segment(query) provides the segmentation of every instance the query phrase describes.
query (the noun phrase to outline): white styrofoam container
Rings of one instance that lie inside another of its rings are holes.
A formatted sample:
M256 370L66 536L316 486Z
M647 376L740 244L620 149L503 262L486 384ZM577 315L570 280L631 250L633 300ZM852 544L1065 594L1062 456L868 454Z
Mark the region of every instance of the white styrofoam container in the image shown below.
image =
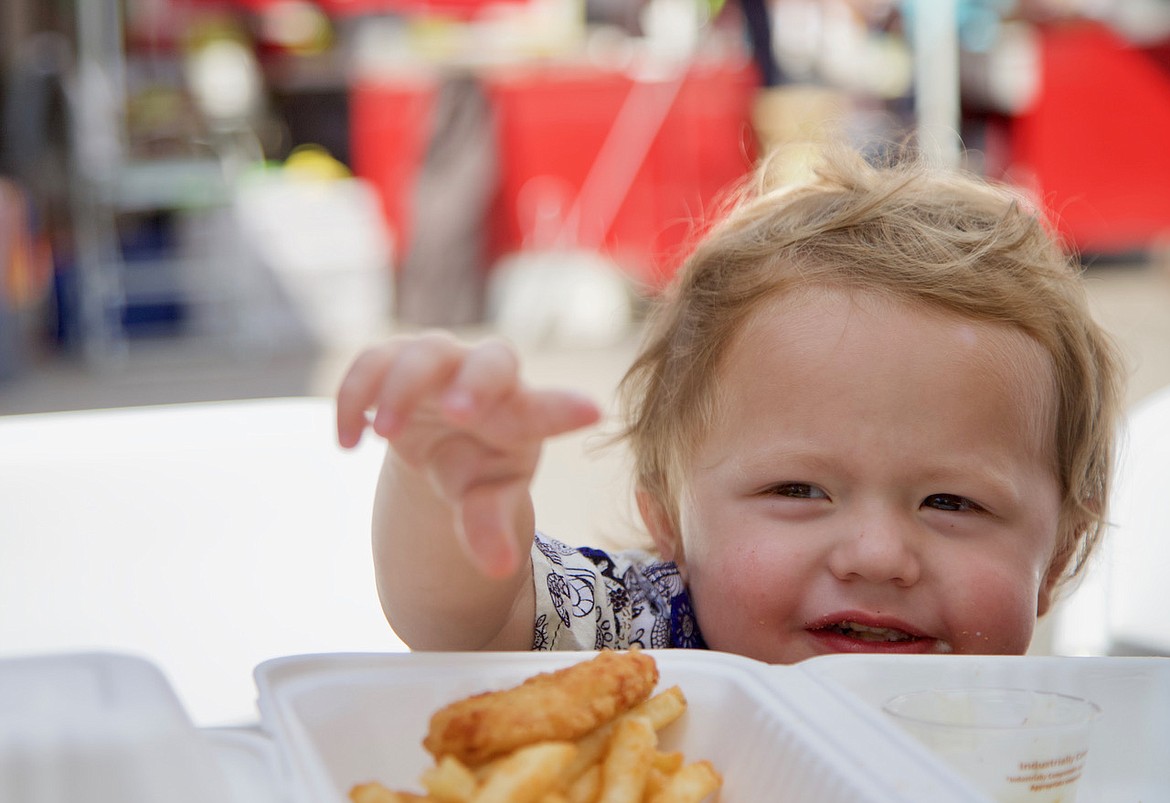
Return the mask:
M287 803L288 791L284 787L284 775L276 745L268 736L256 729L247 727L202 728L201 733L210 746L215 757L228 782L229 796L223 803Z
M191 723L167 679L151 662L135 656L105 653L72 653L11 658L0 661L0 800L35 803L218 803L228 799L228 785L208 745Z
M710 759L726 779L720 800L732 803L779 800L855 803L886 801L981 801L939 763L923 758L914 742L886 723L861 718L832 691L795 667L770 667L742 657L703 651L653 651L661 676L659 689L678 684L688 699L688 713L662 733L664 749L682 750L689 760ZM419 790L418 777L432 761L421 745L431 715L446 703L478 692L512 686L533 675L589 658L583 653L418 653L289 656L265 662L255 669L262 723L281 747L291 782L305 803L344 803L353 784L376 780L396 789Z
M890 697L910 691L971 686L1026 688L1069 694L1094 701L1103 711L1094 729L1084 774L1078 789L1077 801L1119 803L1155 803L1170 801L1170 658L970 656L909 656L833 655L810 659L796 666L839 698L851 700L859 719L881 722L881 705ZM777 685L784 685L788 667L774 667Z

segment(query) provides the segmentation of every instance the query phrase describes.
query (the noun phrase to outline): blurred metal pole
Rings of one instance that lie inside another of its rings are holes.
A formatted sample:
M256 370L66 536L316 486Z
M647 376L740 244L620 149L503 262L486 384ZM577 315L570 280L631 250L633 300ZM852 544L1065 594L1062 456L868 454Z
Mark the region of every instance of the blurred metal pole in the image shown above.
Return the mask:
M917 0L913 4L913 39L916 127L918 145L927 161L947 167L959 167L961 154L958 52L958 0Z
M79 61L91 61L101 67L117 90L117 100L123 101L125 64L121 4L116 0L85 0L77 2L76 17Z
M77 73L72 112L73 183L75 200L74 224L77 243L78 320L80 343L85 359L92 364L108 364L124 359L126 347L119 318L125 301L116 224L116 200L124 158L126 85L122 8L120 0L76 0L77 49Z
M83 131L90 162L88 166L104 177L116 174L126 136L124 115L126 102L126 61L124 47L122 8L119 0L78 0L76 12L78 77Z

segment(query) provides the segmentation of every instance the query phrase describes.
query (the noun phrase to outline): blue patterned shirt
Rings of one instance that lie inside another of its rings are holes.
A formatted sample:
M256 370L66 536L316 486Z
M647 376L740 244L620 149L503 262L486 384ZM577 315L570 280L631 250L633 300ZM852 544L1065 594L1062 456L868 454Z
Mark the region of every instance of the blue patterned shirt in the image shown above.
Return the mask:
M638 549L610 553L587 547L571 547L537 532L532 547L533 575L536 597L536 614L533 650L593 650L605 648L625 649L635 645L645 648L706 648L693 612L688 592L676 565Z

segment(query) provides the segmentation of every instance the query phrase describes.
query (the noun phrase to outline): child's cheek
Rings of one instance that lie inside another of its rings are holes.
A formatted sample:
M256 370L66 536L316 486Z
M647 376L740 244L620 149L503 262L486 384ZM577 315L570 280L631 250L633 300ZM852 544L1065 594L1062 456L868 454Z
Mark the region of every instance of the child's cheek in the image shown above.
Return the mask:
M950 613L953 646L956 652L968 654L995 654L1012 655L1025 654L1030 644L1035 626L1038 588L1036 583L1016 574L999 571L988 571L970 575L965 578L967 593L957 599Z

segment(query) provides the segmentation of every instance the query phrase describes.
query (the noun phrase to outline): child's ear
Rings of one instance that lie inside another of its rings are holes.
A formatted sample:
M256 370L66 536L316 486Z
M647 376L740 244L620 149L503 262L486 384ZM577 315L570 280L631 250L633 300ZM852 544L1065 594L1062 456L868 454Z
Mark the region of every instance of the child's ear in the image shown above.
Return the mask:
M1041 617L1048 613L1056 600L1059 589L1072 557L1072 549L1064 549L1052 559L1040 586L1037 602L1037 616Z
M639 487L635 492L638 508L644 523L659 553L664 559L675 562L681 569L684 563L682 546L675 522L675 517L671 516L659 497Z
M1037 601L1037 617L1043 617L1051 608L1055 598L1060 578L1063 572L1063 567L1060 571L1051 566L1041 584Z

